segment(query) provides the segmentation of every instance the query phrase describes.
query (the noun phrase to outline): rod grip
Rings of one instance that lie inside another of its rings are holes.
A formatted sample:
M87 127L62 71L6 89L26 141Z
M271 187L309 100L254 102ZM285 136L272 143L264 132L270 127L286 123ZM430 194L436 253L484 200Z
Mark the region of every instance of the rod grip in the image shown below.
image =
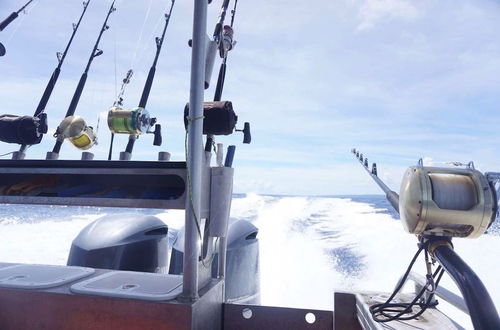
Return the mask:
M125 152L129 153L130 155L133 151L134 145L135 145L136 137L131 135L129 138L126 148Z
M45 109L52 93L55 86L59 77L61 70L58 66L54 71L48 83L40 101L35 112L34 116L37 116L41 114Z
M63 141L59 140L57 140L53 148L52 152L58 154L60 153L60 151Z
M224 166L227 167L232 167L233 162L236 148L236 146L232 145L230 147L229 145L226 155L226 157Z
M145 109L147 104L152 86L156 71L156 69L154 66L150 68L148 75L139 104L139 108L140 107Z
M79 82L72 99L69 107L65 117L73 116L80 100L80 98L84 89L87 79L87 73L83 73L81 77Z
M10 14L5 20L0 23L0 31L2 31L19 16L18 15L16 12L14 12Z

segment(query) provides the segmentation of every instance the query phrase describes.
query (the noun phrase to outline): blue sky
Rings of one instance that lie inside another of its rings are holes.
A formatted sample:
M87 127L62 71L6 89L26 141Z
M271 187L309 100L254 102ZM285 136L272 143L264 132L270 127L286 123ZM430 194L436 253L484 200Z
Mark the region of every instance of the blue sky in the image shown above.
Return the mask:
M235 30L238 43L230 58L224 98L233 101L241 122L252 122L253 144L241 145L242 135L220 138L219 142L237 145L235 191L282 194L362 194L380 192L348 152L353 147L359 148L369 159L378 161L380 175L397 191L405 167L415 164L421 156L430 164L474 160L478 168L484 171L500 170L498 129L500 96L500 5L497 1L479 0L339 0L331 1L240 0ZM105 54L95 60L77 113L95 126L100 114L99 145L92 150L98 159L106 158L109 138L104 116L115 95L115 68L119 82L133 61L135 74L125 96L125 106L136 106L153 56L154 42L152 37L160 33L161 25L157 23L170 0L124 1L117 1L117 11L111 18L100 48ZM8 55L0 59L0 97L3 113L32 114L56 63L55 52L62 50L81 11L81 0L41 1L0 34L0 41L6 44ZM155 159L158 151L168 150L176 161L184 159L182 109L188 98L190 50L187 46L192 22L192 1L177 0L149 103L149 111L158 117L164 128L164 145L160 148L152 146L152 136L142 137L137 144L134 159ZM52 132L64 115L110 2L91 0L91 4L65 64L61 77L47 109ZM28 150L28 158L41 158L53 147L54 139L48 134L42 144ZM1 0L0 17L5 17L24 2L20 0ZM221 2L214 0L209 9L209 32L213 30ZM65 142L60 158L78 159L81 153ZM142 41L138 42L142 24L150 1L152 9L144 29ZM125 149L126 136L115 139L115 150ZM0 153L16 150L14 145L0 144ZM213 98L213 88L206 93L206 100Z

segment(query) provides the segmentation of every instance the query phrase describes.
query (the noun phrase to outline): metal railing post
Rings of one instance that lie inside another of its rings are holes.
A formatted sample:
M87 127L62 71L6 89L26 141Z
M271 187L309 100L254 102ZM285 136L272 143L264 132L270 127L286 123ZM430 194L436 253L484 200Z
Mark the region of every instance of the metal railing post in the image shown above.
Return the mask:
M201 222L200 216L201 196L201 188L202 180L201 176L204 152L203 151L203 112L204 90L205 68L205 52L207 13L207 0L195 0L194 7L191 72L190 97L188 136L188 153L186 156L188 175L185 223L184 257L183 268L183 292L182 297L187 300L192 301L198 299L198 269L199 247L200 238L198 236L197 221Z

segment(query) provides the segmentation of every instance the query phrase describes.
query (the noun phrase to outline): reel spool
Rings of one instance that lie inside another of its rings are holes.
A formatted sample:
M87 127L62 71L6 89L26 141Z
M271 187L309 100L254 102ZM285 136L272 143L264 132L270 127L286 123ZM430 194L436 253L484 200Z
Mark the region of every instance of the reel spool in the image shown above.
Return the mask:
M413 234L421 235L476 238L483 234L496 217L498 207L496 193L491 184L482 173L472 168L459 169L413 166L406 171L401 186L399 198L399 209L402 222L406 231Z
M224 58L229 51L233 48L234 44L235 44L233 39L234 37L234 31L232 27L228 25L223 26L222 38L219 50L221 59L222 58Z
M140 135L148 132L155 123L157 118L151 118L147 110L143 108L139 107L129 110L125 110L117 106L110 107L108 114L108 126L111 132L118 134Z
M79 116L69 116L64 119L58 127L55 137L61 140L68 139L73 145L79 149L84 150L90 149L93 145L97 144L97 137L94 132L92 127L87 126L83 118Z

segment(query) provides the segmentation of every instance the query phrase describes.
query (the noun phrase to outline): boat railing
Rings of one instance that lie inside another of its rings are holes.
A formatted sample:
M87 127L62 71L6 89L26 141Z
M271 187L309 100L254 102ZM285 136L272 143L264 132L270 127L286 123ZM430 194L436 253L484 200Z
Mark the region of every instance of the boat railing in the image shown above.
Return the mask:
M445 288L439 285L435 290L434 295L441 298L447 302L468 315L470 314L464 299L460 296ZM410 272L406 282L410 281L414 282L415 286L415 292L420 292L423 287L427 286L427 281L425 277L415 272ZM401 277L400 281L403 279Z

